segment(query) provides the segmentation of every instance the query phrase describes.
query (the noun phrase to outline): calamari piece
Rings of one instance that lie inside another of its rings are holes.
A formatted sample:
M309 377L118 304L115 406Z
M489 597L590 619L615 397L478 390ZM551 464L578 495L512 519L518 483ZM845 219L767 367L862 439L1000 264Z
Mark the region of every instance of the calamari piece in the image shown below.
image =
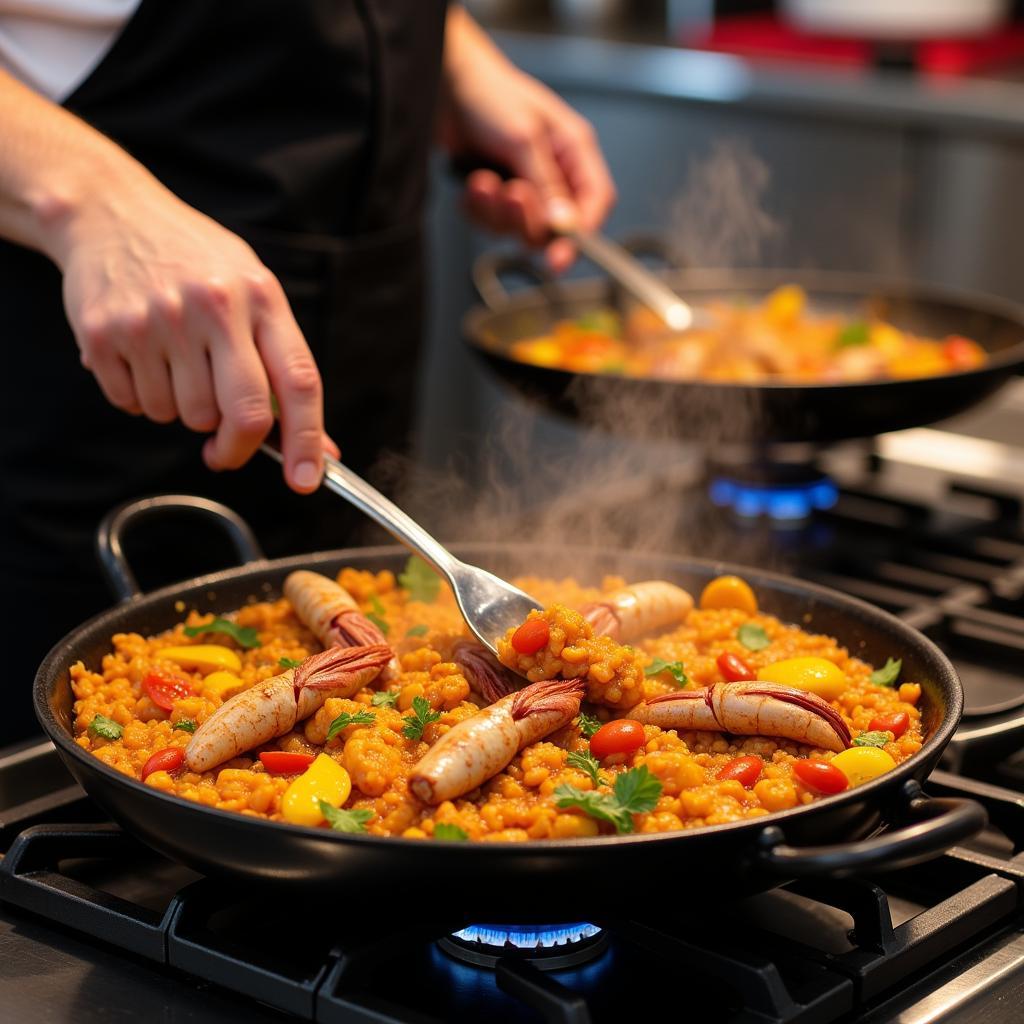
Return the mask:
M464 795L502 771L522 748L568 724L577 714L586 688L582 679L548 680L532 684L500 700L459 723L441 737L419 762L410 778L409 788L420 800L433 805Z
M523 682L522 678L515 675L508 670L480 643L472 640L458 640L452 647L451 660L458 665L472 689L482 697L489 705L515 691Z
M657 580L642 582L617 590L579 609L598 635L604 635L621 642L629 642L681 623L693 608L695 602L688 592L670 582Z
M838 752L850 746L851 736L848 726L836 709L822 698L803 690L766 682L716 683L701 689L679 691L652 698L630 709L629 717L645 724L655 725L663 729L706 731L785 738L815 747Z
M203 772L282 735L319 709L329 697L348 697L376 678L392 656L391 649L385 645L334 647L308 658L300 665L243 691L222 704L194 733L185 750L186 763L192 771Z
M299 570L288 575L284 584L284 593L301 621L310 629L325 648L337 646L348 647L387 644L386 640L381 630L360 611L357 603L347 591L332 579L315 572ZM381 674L382 681L387 682L401 674L401 665L393 652L392 658Z

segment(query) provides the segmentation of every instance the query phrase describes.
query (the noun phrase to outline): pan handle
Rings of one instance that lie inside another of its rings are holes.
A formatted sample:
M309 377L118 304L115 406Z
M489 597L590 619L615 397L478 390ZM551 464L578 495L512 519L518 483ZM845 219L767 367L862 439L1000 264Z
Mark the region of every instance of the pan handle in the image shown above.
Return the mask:
M471 274L474 286L485 305L492 311L499 312L507 306L512 297L502 281L502 277L519 277L539 286L550 301L557 299L558 287L554 276L541 265L524 253L509 250L485 251L474 260Z
M96 544L100 564L109 586L120 603L131 601L140 596L142 592L132 571L123 549L122 539L126 529L141 520L168 512L194 513L213 520L224 529L238 554L241 564L264 560L263 552L251 528L236 512L219 502L196 496L170 494L135 500L114 509L103 518L97 531Z
M903 785L902 794L910 823L874 837L850 843L809 847L795 847L787 844L782 830L776 826L767 827L761 834L754 864L775 876L788 878L823 876L841 877L881 868L888 870L921 862L939 855L952 846L979 832L987 822L986 812L978 802L962 798L935 798L924 795L917 781L912 780Z

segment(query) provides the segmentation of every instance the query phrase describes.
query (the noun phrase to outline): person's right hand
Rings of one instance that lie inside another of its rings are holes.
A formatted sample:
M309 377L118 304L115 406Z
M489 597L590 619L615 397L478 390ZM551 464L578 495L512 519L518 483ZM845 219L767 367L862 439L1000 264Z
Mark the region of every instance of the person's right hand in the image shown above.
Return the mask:
M68 217L55 256L64 273L64 302L85 365L95 376L106 398L117 407L164 424L179 419L192 430L212 434L202 450L207 465L214 470L238 468L252 456L273 425L271 390L279 403L286 481L295 490L306 494L320 485L324 449L337 456L337 448L324 432L321 377L278 281L243 240L180 200L153 180L141 180L124 189L113 188Z

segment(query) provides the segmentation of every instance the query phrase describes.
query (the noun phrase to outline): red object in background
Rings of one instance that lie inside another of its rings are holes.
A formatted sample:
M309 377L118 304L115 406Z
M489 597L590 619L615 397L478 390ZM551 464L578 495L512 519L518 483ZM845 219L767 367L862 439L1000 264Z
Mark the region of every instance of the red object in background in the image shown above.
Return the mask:
M805 34L771 15L743 15L717 19L708 34L683 36L679 43L689 48L725 53L749 58L816 63L848 67L871 67L882 48L871 40L832 36ZM966 39L943 39L906 43L906 51L917 70L926 74L945 75L966 75L1024 63L1024 22L1009 25L988 36ZM894 45L886 40L883 51L890 52Z

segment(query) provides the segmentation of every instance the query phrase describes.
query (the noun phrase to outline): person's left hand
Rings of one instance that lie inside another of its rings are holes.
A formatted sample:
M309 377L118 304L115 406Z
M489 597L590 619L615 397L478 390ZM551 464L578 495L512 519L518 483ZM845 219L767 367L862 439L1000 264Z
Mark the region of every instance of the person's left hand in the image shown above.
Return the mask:
M466 179L466 206L474 221L498 233L516 233L530 245L543 246L550 266L558 273L569 267L575 257L575 247L567 238L552 238L551 224L570 222L584 230L599 229L616 199L616 190L591 125L552 91L511 64L474 24L450 26L446 39L445 76L440 125L441 141L452 157L487 162L507 169L513 176L506 181L493 170L473 170Z

